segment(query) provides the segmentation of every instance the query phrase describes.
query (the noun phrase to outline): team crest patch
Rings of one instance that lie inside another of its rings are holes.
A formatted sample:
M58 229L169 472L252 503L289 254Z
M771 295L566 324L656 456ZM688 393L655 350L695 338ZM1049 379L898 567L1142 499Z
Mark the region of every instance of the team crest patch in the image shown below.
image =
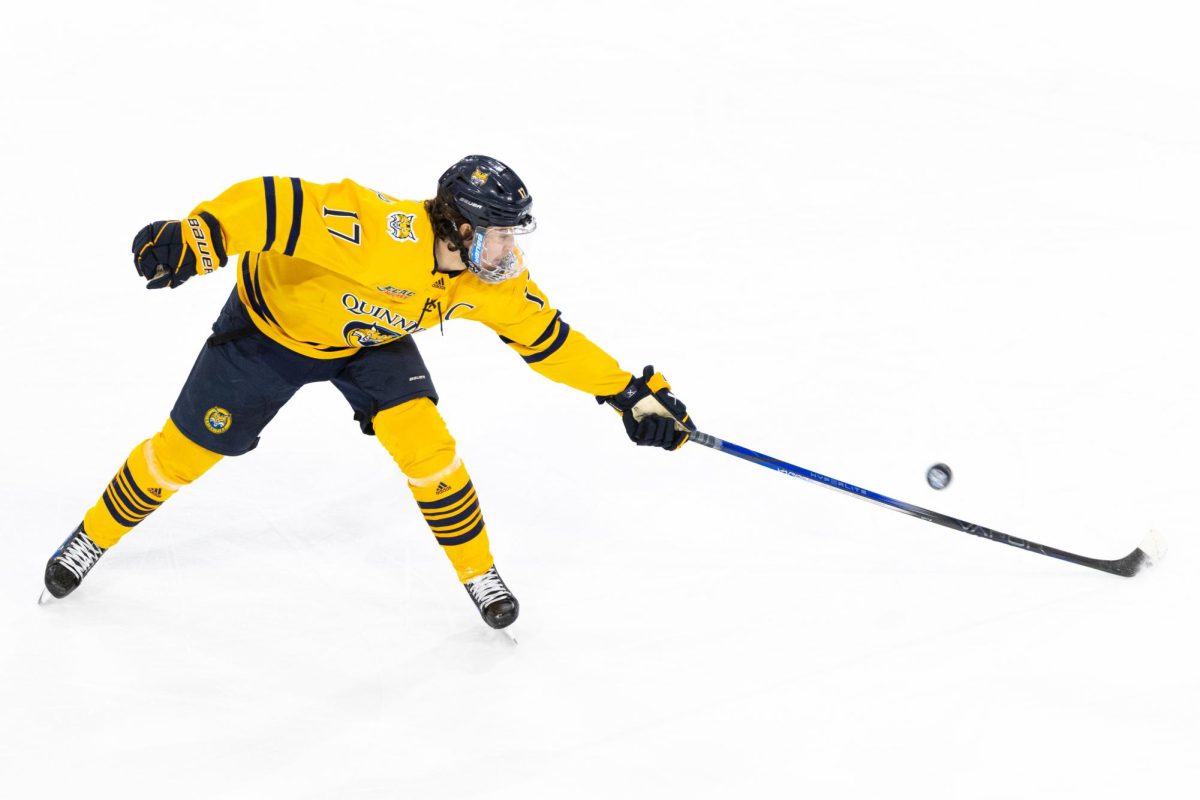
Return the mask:
M400 338L403 334L393 331L381 326L357 321L351 321L344 326L343 334L348 345L359 347L372 347L382 345Z
M231 427L232 421L231 414L225 409L218 407L213 407L206 412L204 419L206 429L211 433L219 435L225 433Z
M470 180L473 185L479 186L487 182L489 176L487 172L477 168L471 176Z
M400 241L418 241L414 228L415 215L398 212L393 212L388 217L388 230L393 239Z

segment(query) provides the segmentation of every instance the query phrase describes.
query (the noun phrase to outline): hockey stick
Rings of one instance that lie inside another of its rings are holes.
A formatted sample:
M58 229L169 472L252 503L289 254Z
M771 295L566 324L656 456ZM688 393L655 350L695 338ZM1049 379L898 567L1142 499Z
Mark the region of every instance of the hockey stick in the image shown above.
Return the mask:
M1114 560L1103 560L1079 555L1029 541L888 497L754 451L698 431L690 433L690 440L704 446L763 466L778 472L822 485L939 525L1032 552L1124 577L1133 577L1145 566L1161 559L1166 554L1166 542L1156 531L1151 531L1137 548L1122 558Z

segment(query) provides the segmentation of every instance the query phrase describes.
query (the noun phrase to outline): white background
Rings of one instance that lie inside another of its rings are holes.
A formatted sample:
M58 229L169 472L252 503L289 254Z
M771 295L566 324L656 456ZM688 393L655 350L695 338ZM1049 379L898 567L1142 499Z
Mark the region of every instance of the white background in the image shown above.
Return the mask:
M0 241L3 247L3 557L0 561L0 796L111 798L678 797L1195 798L1200 777L1200 665L1196 645L1197 342L1195 314L1200 168L1198 17L1191 2L915 2L276 3L39 3L8 10L0 27ZM703 430L853 483L1046 544L1108 559L1128 552L1153 527L1169 539L1170 558L1128 581L956 533L692 445L675 454L633 448L611 411L532 372L487 330L463 321L419 337L448 421L481 494L499 567L522 601L518 647L483 626L412 504L400 473L328 385L301 390L248 457L226 460L119 544L68 602L36 607L43 565L136 443L158 430L233 281L230 269L173 291L145 292L130 263L129 240L146 221L179 216L235 181L267 174L356 181L403 198L428 197L444 167L473 151L507 160L532 188L539 222L532 273L570 322L634 370L651 362L665 372ZM922 477L935 460L955 468L954 485L937 494Z

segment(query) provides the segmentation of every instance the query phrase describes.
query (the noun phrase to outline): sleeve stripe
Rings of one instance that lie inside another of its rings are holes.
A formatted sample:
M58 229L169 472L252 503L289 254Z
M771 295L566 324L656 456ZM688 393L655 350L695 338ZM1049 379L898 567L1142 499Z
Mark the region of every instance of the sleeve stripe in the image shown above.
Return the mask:
M544 331L529 347L536 347L540 345L550 337L554 329L556 324L561 316L561 311L557 311L553 318Z
M293 196L292 223L284 255L290 256L294 254L300 233L303 207L303 192L300 179L292 177L291 181Z
M266 241L262 251L269 251L274 242L276 234L276 199L274 181L273 177L267 176L263 177L265 195L266 217Z
M562 347L566 340L570 331L569 325L564 321L560 321L560 326L558 334L550 345L544 350L538 353L527 356L523 356L523 360L527 363L531 364L543 361Z

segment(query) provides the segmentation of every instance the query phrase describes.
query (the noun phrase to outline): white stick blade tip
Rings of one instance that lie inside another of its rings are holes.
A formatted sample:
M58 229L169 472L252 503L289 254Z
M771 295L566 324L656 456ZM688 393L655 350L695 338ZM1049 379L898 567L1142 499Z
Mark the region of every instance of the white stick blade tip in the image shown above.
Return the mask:
M1155 530L1151 530L1139 546L1139 549L1145 553L1149 561L1153 563L1161 561L1165 556L1167 552L1167 543L1164 537Z

